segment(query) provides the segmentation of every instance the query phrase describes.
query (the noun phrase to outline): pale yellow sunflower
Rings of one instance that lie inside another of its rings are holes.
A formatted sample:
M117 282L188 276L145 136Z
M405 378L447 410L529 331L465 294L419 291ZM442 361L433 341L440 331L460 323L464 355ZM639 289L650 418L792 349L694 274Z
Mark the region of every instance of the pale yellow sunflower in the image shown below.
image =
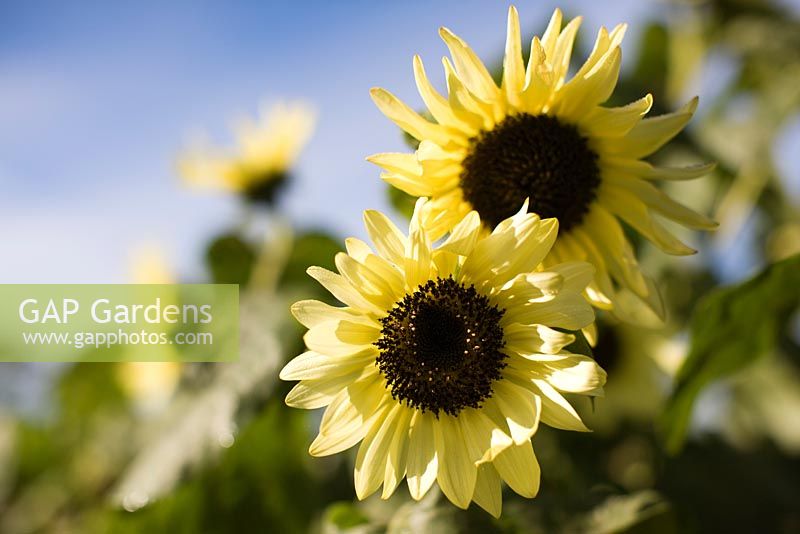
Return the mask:
M685 180L705 175L714 167L710 164L678 168L656 167L642 159L655 152L683 129L697 107L696 98L674 113L645 119L653 101L650 94L626 106L613 108L600 106L609 98L617 82L621 59L620 46L626 26L620 24L610 32L601 27L591 54L571 79L567 79L572 49L581 18L575 18L562 28L562 12L556 9L543 36L532 38L530 60L524 65L517 10L510 7L502 81L498 87L486 67L464 41L443 27L440 31L453 59L443 59L447 90L445 97L433 88L418 56L412 60L417 88L433 119L428 120L382 88L372 89L372 97L381 111L420 143L415 153L380 153L367 158L384 169L383 180L411 195L430 198L421 221L433 238L444 235L471 210L476 210L489 229L517 211L527 197L530 211L559 220L561 231L546 266L569 260L587 260L597 268L585 295L600 309L620 308L621 294L631 292L662 314L659 295L651 281L641 273L631 246L623 232L620 219L669 254L684 255L696 252L674 237L657 218L662 217L693 229L713 229L716 223L671 199L653 184L654 180Z
M313 133L315 122L315 112L306 104L296 102L292 103L280 103L270 106L262 105L258 121L247 117L239 119L235 124L236 147L232 149L221 149L208 146L205 142L189 150L179 159L179 171L187 182L194 186L224 189L242 194L246 199L258 203L273 204L276 193L286 182L292 167Z
M289 406L312 409L328 406L309 452L316 457L334 454L360 444L355 462L355 490L361 500L383 486L382 497L388 498L405 476L412 498L421 499L436 481L451 502L464 509L473 501L497 517L501 508L501 479L522 496L535 497L539 486L539 468L531 442L540 421L558 428L582 431L587 429L562 393L598 395L605 381L605 372L590 358L563 350L576 338L553 328L579 330L593 321L593 310L581 293L594 274L592 266L583 262L565 263L535 272L556 239L558 221L527 213L527 206L488 233L482 231L478 212L469 212L440 246L433 248L430 234L421 226L421 216L428 211L427 199L418 200L407 237L382 213L367 210L364 223L376 250L354 237L346 240L347 252L336 255L337 274L315 266L307 271L345 305L337 308L317 301L300 301L291 308L296 318L309 329L304 339L309 350L289 362L279 375L285 380L300 380L285 399Z
M152 361L152 346L145 349L137 345L123 345L123 362L117 364L115 372L118 383L131 401L136 411L145 416L157 413L164 409L178 387L183 367L179 361L180 355L173 345L165 345L159 348L160 356L164 361ZM132 255L131 279L133 284L161 284L165 286L162 292L164 301L170 303L176 301L178 295L166 285L177 283L173 268L170 264L163 249L155 244L147 244L135 249ZM140 355L139 350L147 353L145 361L137 361Z

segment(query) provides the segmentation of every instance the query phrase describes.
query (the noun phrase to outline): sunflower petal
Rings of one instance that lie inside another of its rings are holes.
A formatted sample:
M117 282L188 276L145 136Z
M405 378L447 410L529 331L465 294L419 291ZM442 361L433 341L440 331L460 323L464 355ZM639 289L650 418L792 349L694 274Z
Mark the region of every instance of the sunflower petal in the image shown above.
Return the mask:
M357 371L367 366L376 357L376 349L371 347L343 356L333 356L312 351L307 351L288 362L280 372L280 378L287 381L300 380L311 380L343 375Z
M381 385L372 381L361 381L353 384L336 396L324 412L320 426L320 432L310 446L309 453L313 456L328 456L350 448L360 441L369 430L376 414L386 398Z
M383 257L397 265L403 265L407 243L407 239L403 233L395 226L387 216L380 212L375 210L366 210L363 215L365 228L371 240L374 244L379 254Z
M396 421L391 443L388 450L388 457L384 473L382 499L388 499L393 493L406 474L409 440L410 424L413 412L405 407L401 407Z
M440 28L439 34L446 44L449 50L458 75L472 92L485 101L497 101L499 91L491 75L479 58L465 42L446 28Z
M360 379L364 379L377 373L377 369L374 365L361 368L357 368L350 372L345 374L315 379L308 379L298 382L287 395L285 401L288 406L306 409L315 409L329 405L338 394L349 385Z
M415 55L413 61L415 79L417 88L426 106L436 121L440 123L452 126L461 130L468 136L472 136L477 134L480 123L469 120L469 117L462 114L456 114L449 104L448 100L437 91L434 88L430 82L425 71L423 63L419 56Z
M455 226L439 249L449 251L462 256L467 256L471 253L480 234L481 226L480 217L476 211L472 211Z
M447 144L450 139L449 133L441 126L427 120L401 101L391 93L381 88L373 88L370 92L373 100L382 113L410 135L419 140L428 139L432 140L443 145Z
M522 56L520 28L519 16L517 10L514 6L510 6L508 11L507 36L503 66L503 74L502 87L505 93L506 99L515 106L519 103L519 94L522 90L525 82L525 67Z
M442 491L452 503L464 510L468 507L473 495L477 476L477 469L468 453L461 427L455 417L444 415L434 425L434 432L436 452L439 462L437 480Z
M602 203L623 220L645 237L665 252L675 255L690 255L697 252L684 244L652 217L641 200L632 194L621 190L607 187L601 189L600 193L603 197Z
M339 320L346 320L369 323L371 320L360 314L350 308L335 307L323 302L315 300L302 300L293 304L290 309L294 317L305 327L311 328L320 323Z
M409 440L407 464L407 482L411 496L416 500L421 500L436 480L438 469L438 461L434 438L434 417L432 413L428 412L415 411L412 419Z
M399 415L405 408L398 404L384 406L376 417L376 422L366 435L360 446L356 457L354 471L354 483L357 497L361 501L376 491L383 481L388 458L389 451Z
M642 118L651 109L653 101L652 95L648 94L641 99L624 106L612 108L597 107L590 111L581 123L581 127L586 136L597 137L620 137L626 135Z
M689 228L708 230L712 230L718 227L718 223L675 201L662 191L651 184L638 179L620 180L612 180L605 184L608 187L619 188L638 197L649 207L655 211Z
M675 112L642 120L630 131L626 137L610 142L604 147L609 153L623 155L630 158L638 159L651 155L673 138L683 129L692 117L697 107L698 100L696 96L679 110Z
M541 398L528 389L518 386L509 381L501 381L495 382L494 389L497 404L504 415L515 444L520 445L530 440L537 430L541 413Z
M545 380L537 379L532 379L531 381L534 392L541 396L542 404L542 410L541 421L546 424L552 427L564 430L568 430L588 432L589 430L584 424L580 417L568 401Z
M482 464L478 468L475 490L473 497L474 502L483 509L494 517L499 519L502 509L502 496L501 479L495 467L491 464Z
M307 269L307 273L316 280L335 297L341 302L350 307L356 309L364 310L376 313L382 313L383 311L365 298L342 276L321 267L312 266Z
M493 463L502 479L517 493L523 497L532 498L538 494L540 480L540 468L530 441L527 441L523 444L510 447L498 456Z

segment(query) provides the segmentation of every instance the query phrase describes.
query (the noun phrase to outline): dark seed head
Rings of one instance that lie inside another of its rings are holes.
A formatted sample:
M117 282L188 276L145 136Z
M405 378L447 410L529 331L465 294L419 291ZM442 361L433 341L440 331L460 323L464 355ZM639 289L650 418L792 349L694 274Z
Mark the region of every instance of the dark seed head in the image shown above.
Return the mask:
M413 293L405 296L381 321L383 326L381 338L374 344L381 350L376 362L387 382L393 398L413 408L433 411L438 417L440 410L452 416L467 407L479 407L484 400L492 395L492 383L500 378L506 355L499 351L505 346L502 328L499 323L505 311L490 304L489 299L477 293L473 286L467 287L450 278L437 278L422 285Z
M242 192L245 199L254 204L258 204L270 206L274 205L277 195L286 185L288 181L288 176L286 172L275 171L271 171L260 175L252 177L249 181L249 186Z
M555 116L523 114L508 116L490 131L483 132L472 139L469 154L463 160L460 182L464 197L478 212L483 220L493 227L519 210L526 198L530 199L529 212L536 213L543 218L557 217L561 231L568 230L581 222L595 196L600 180L597 156L589 147L587 141L574 126L561 122Z

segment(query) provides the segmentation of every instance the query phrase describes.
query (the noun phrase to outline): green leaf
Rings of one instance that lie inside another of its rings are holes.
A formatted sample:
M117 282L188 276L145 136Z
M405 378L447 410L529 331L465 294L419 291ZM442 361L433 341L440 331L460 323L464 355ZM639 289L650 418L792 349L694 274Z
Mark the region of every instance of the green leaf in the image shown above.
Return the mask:
M218 236L210 243L206 252L206 261L214 283L225 283L245 285L249 280L256 257L256 253L251 244L247 243L243 238L234 233L229 233Z
M281 279L281 284L308 286L317 288L318 284L306 274L306 269L311 266L319 266L328 269L335 269L334 259L336 254L342 251L343 247L340 240L321 230L314 230L298 235L294 242Z
M351 502L335 502L328 507L325 513L325 522L328 523L338 531L344 531L348 529L369 523L369 519L356 505Z
M694 401L705 386L712 382L742 369L774 348L779 333L787 318L800 303L800 255L796 255L771 265L758 275L736 286L720 289L706 296L696 305L690 325L691 344L689 353L677 375L675 388L660 421L660 428L668 451L678 453L685 440Z

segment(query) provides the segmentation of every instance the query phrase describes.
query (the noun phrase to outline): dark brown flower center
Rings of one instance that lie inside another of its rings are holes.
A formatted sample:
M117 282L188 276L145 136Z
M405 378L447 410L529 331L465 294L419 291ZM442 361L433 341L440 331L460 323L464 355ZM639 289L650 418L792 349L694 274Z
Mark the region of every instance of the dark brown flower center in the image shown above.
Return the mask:
M469 154L463 160L460 182L464 197L479 213L482 220L493 227L519 210L526 198L530 198L529 211L543 218L556 217L563 232L581 222L595 196L600 180L597 156L589 147L587 141L574 126L547 115L533 115L524 113L507 117L490 131L483 132L472 139Z
M287 172L271 171L260 175L252 177L249 181L250 185L246 187L243 193L244 198L250 202L270 206L274 205L278 194L284 189L288 182L288 177Z
M492 395L492 383L500 378L506 356L501 351L505 344L500 320L505 313L472 287L466 287L450 278L429 281L397 303L381 321L383 326L381 338L374 344L381 350L376 362L387 382L393 398L414 408L456 415L465 407L479 407L484 400Z

